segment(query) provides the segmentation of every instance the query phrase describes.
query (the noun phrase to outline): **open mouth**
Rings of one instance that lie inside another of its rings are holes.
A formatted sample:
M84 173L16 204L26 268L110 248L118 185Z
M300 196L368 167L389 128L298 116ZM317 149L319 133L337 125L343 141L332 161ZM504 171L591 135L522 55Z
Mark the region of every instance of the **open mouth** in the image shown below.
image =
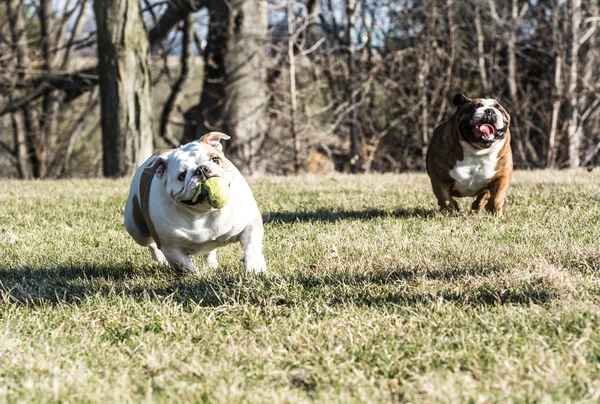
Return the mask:
M202 203L203 202L203 198L199 198L195 201L197 202L192 202L192 200L184 201L180 201L181 203L186 205L189 206L194 206Z
M459 129L465 139L473 143L478 143L487 148L497 141L503 138L507 128L496 129L495 120L487 117L474 121L472 117L465 116L460 122Z
M483 123L473 126L472 132L476 139L480 139L486 141L493 141L497 133L495 126L488 123Z
M194 206L206 203L207 204L215 208L215 204L219 204L218 200L224 200L223 191L217 191L215 194L214 185L211 192L208 187L202 186L205 183L202 183L197 186L202 188L196 196L196 192L198 192L198 187L195 193L195 197L190 200L180 201L183 204L189 206ZM229 195L229 190L231 187L231 183L227 183L227 190L226 194ZM224 199L228 199L227 195Z
M183 201L179 201L182 203L188 206L193 206L201 204L207 201L208 199L208 194L206 190L203 190L201 194L200 194L198 198L194 198L190 200ZM197 199L194 202L193 199Z

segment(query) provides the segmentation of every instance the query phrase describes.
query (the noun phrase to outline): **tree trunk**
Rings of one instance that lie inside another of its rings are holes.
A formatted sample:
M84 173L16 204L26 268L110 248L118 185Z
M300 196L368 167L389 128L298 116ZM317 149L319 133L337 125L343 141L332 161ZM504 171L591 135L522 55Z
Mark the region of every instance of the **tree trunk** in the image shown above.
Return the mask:
M523 17L519 15L519 4L518 0L512 0L511 4L510 23L510 27L507 51L508 51L508 82L511 110L518 111L522 105L519 104L518 93L517 64L516 50L517 46L517 33ZM520 164L528 166L529 164L525 150L523 137L521 133L519 118L518 114L513 114L513 118L511 121L511 132L515 135L511 138L514 146L516 146L516 153L520 160ZM526 9L525 3L522 14Z
M508 47L508 77L509 93L513 109L517 107L517 93L516 62L516 51L517 31L519 23L518 18L518 0L512 0L510 32L509 34Z
M484 37L483 31L481 23L481 17L480 8L477 4L475 12L475 26L477 34L478 65L479 69L481 84L484 96L489 96L490 87L488 82L486 66L485 60Z
M426 83L429 70L429 63L426 55L422 55L419 62L420 66L417 79L418 80L417 85L419 96L420 110L421 114L420 118L422 149L422 155L423 163L425 163L428 148L429 138L429 124L428 120L429 114L429 103L428 101Z
M40 136L38 140L40 149L39 155L40 177L43 178L47 176L56 151L58 135L58 118L60 103L59 92L55 90L49 91L44 95L42 102L42 110L40 118ZM40 24L41 46L43 62L42 68L46 76L51 75L54 67L54 57L53 48L59 48L52 39L54 32L54 14L51 0L41 0L38 15ZM61 39L64 35L58 35Z
M17 170L21 179L31 179L33 176L27 154L27 150L26 143L27 145L26 135L21 117L17 112L10 115L13 133L14 145L14 152L17 163Z
M22 119L15 117L13 119L13 125L15 140L15 149L18 167L18 171L23 179L27 179L39 176L39 166L37 157L36 144L37 126L29 104L25 104L18 109ZM17 77L21 80L25 79L25 70L31 65L29 54L28 44L25 33L26 27L22 8L23 6L20 0L10 0L6 2L7 8L7 13L15 57L17 72Z
M424 5L428 12L425 16L426 20L424 23L425 27L424 32L420 39L419 53L417 62L419 66L417 78L417 86L420 108L420 113L422 160L423 166L425 166L427 152L428 148L430 128L429 120L430 112L430 104L428 94L429 75L435 38L435 34L437 13L436 0L432 0Z
M319 17L320 8L321 0L309 0L306 6L307 10L307 14L306 18L308 19L308 23L302 35L306 37L306 38L310 38L310 35Z
M590 106L597 98L595 91L591 90L599 85L600 79L596 76L599 57L600 57L600 35L598 32L598 26L600 22L600 15L599 11L600 7L597 0L591 0L588 2L582 2L582 8L591 18L583 18L584 21L588 21L587 27L584 23L585 31L580 34L579 46L583 48L580 57L580 80L581 84L577 106L579 110L578 127L577 137L580 139L580 150L586 150L585 157L579 164L583 166L587 165L591 159L589 151L597 147L597 138L591 134L598 133L589 129L593 128L589 123L589 118L593 118L593 114L598 114L599 108L594 108ZM592 44L586 44L589 40ZM584 138L584 130L587 135ZM586 144L581 144L585 140Z
M300 163L299 152L300 147L296 124L297 103L296 84L295 56L294 52L294 48L296 40L295 23L295 16L293 8L293 0L288 0L287 15L288 41L289 77L290 75L290 127L293 143L293 169L296 176L300 170Z
M98 47L98 67L101 101L101 111L103 150L103 175L109 177L119 177L131 175L151 155L153 147L152 114L150 75L148 64L148 39L144 27L138 1L130 0L94 0L94 7L97 25Z
M221 0L211 0L208 5L210 16L209 32L205 54L205 79L200 104L186 112L186 128L183 142L196 139L211 130L218 130L233 136L228 148L228 157L246 173L259 173L264 171L265 166L258 153L266 135L266 108L267 104L266 77L266 45L268 29L266 3L260 0L236 0L228 2Z
M350 160L352 173L359 173L364 171L364 164L363 153L358 131L358 101L357 86L356 51L356 0L346 0L346 11L348 22L347 37L348 35L348 61L350 106L351 110L350 133Z
M570 49L570 56L569 75L568 94L569 120L567 129L568 139L569 168L577 168L580 164L579 149L580 151L580 133L578 129L579 122L578 97L577 91L578 75L578 56L580 44L581 8L581 0L571 0Z
M560 112L560 108L562 96L562 79L561 75L562 69L562 55L557 55L555 59L554 96L552 107L551 127L550 128L547 156L547 168L553 168L555 164L557 131Z
M440 106L438 115L433 117L437 123L441 121L446 111L448 101L452 96L450 93L450 89L452 85L453 77L453 71L456 60L456 50L457 46L456 41L456 26L454 22L454 11L453 0L446 0L446 11L449 39L449 48L448 63L446 67L446 71L444 74L444 86L442 92L442 102Z
M173 27L187 15L197 11L206 6L206 0L170 0L166 2L168 6L164 13L161 16L158 22L148 33L148 38L151 45L155 44L166 37Z
M170 147L179 147L179 142L172 135L169 123L172 111L181 101L183 89L187 82L194 64L194 51L193 47L194 41L194 31L195 33L193 14L188 14L184 20L182 44L182 50L180 58L181 62L181 70L178 78L172 87L171 93L164 106L161 116L159 134Z
M555 167L556 151L556 146L558 123L560 116L560 110L563 94L563 84L562 73L563 57L562 36L560 30L560 9L559 0L552 0L552 26L554 47L555 59L554 90L552 106L552 114L548 145L546 167L551 168Z
M229 129L224 120L224 113L226 100L225 85L226 78L225 73L225 55L227 51L228 31L228 24L230 11L228 6L223 1L213 0L208 3L210 17L208 34L204 56L204 74L203 87L199 104L189 109L185 114L185 127L182 143L187 143L196 140L208 132L217 130L222 132L229 133Z

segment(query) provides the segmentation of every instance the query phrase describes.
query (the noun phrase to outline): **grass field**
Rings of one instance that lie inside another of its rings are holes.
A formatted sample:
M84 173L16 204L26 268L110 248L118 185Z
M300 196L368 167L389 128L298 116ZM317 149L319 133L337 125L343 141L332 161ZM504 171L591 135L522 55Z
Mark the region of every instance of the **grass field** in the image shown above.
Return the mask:
M241 247L232 245L219 251L220 269L204 270L201 277L176 278L168 269L151 264L149 252L135 244L125 232L122 217L129 182L108 180L28 182L0 181L0 401L129 402L149 401L168 402L360 402L403 401L421 402L492 401L596 401L600 399L600 172L541 172L517 172L501 220L489 215L439 216L425 174L280 178L264 178L250 180L265 220L265 256L270 269L266 276L244 276L240 262ZM471 202L461 200L464 211Z

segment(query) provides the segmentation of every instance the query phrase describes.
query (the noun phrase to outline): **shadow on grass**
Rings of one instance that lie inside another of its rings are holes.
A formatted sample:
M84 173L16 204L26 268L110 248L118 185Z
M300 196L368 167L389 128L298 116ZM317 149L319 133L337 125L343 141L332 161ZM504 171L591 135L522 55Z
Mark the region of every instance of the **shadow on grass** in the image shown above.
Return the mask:
M518 283L509 283L498 275L499 269L494 268L484 269L462 268L440 271L399 269L365 273L333 273L301 272L289 275L247 276L242 273L213 273L201 278L192 277L178 278L168 273L167 269L154 266L143 270L124 267L94 266L81 267L67 266L48 269L0 269L0 298L5 302L21 305L32 306L62 304L78 304L91 297L128 297L136 300L151 299L160 301L168 299L184 304L191 304L206 307L230 305L277 306L288 307L305 306L307 302L320 305L369 307L390 305L401 306L413 306L444 302L460 305L543 304L561 296L560 292L540 278ZM429 291L423 291L422 281L439 280L447 283L438 283ZM467 282L457 285L464 278Z
M436 214L436 210L419 208L409 209L398 209L390 211L372 208L359 211L352 211L325 209L319 209L312 211L308 211L285 212L286 211L266 212L262 215L264 223L287 223L310 222L334 222L344 220L366 220L383 217L408 218L428 218L432 217Z

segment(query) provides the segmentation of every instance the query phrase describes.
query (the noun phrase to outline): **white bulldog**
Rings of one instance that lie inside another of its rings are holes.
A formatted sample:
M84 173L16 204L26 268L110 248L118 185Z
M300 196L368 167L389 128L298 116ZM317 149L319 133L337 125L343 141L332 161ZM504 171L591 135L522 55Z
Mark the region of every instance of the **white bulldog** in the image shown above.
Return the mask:
M216 248L238 241L243 245L243 264L246 272L262 272L267 269L262 251L263 227L262 218L250 188L241 174L224 155L220 139L231 139L228 135L212 131L200 139L173 150L155 154L138 169L133 179L125 211L125 225L128 232L138 244L148 247L155 261L169 265L177 271L198 271L189 255L201 253L204 264L211 268L217 268ZM214 176L222 177L229 182L231 194L229 202L222 209L213 209L206 198L200 198L193 204L192 200L200 183Z

